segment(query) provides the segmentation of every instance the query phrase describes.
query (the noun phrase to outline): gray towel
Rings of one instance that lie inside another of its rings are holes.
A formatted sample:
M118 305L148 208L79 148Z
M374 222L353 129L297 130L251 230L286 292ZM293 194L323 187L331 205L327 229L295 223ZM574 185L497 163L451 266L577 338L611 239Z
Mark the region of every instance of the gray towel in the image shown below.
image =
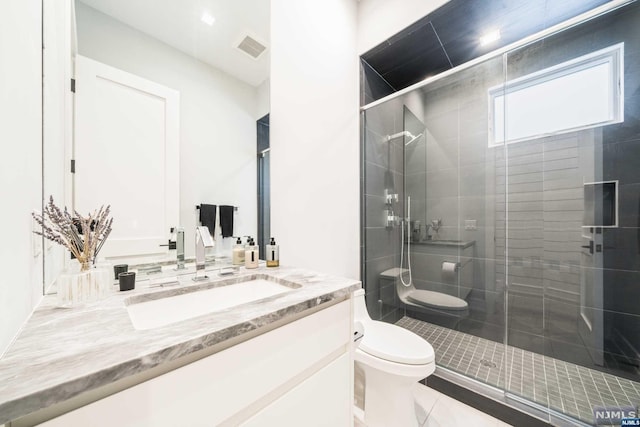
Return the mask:
M224 238L233 236L233 226L234 206L222 205L220 207L220 221L222 236Z
M207 226L212 237L214 237L216 219L217 205L201 204L200 207L200 216L199 218L200 222L203 226Z

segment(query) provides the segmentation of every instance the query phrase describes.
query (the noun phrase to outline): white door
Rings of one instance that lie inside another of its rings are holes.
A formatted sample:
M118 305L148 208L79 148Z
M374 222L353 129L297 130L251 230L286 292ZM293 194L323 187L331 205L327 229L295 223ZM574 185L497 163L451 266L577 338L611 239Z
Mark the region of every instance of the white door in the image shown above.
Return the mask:
M167 243L170 227L179 225L179 92L135 75L78 55L76 59L76 109L74 157L75 161L74 190L74 208L83 215L103 205L111 205L111 212L114 219L113 230L99 256L105 257L149 255L166 253L168 248L159 246Z

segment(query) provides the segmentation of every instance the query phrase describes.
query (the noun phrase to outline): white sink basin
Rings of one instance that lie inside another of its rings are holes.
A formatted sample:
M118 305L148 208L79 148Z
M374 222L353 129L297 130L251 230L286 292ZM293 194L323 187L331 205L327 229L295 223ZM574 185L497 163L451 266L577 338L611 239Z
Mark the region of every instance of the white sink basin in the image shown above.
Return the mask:
M294 288L263 279L255 279L248 281L200 290L182 294L169 296L142 302L131 303L126 307L134 327L138 330L152 329L243 304L292 291Z

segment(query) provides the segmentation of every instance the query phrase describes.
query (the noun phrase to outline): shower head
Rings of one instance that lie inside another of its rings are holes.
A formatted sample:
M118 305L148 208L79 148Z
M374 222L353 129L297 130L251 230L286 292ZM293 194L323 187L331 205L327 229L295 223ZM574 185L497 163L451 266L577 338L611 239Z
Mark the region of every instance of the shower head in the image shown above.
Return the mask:
M406 131L402 131L392 135L388 135L385 137L385 141L388 142L390 142L399 138L408 137L412 138L413 136L410 132Z
M418 139L423 136L423 133L421 133L416 136L413 136L409 141L405 143L405 146L407 146L409 145Z
M415 136L410 132L408 131L404 131L391 135L387 135L385 139L386 142L390 142L401 137L404 138L404 137L409 138L409 141L404 144L408 145L415 141L415 140L419 138L424 134L420 133L419 135Z

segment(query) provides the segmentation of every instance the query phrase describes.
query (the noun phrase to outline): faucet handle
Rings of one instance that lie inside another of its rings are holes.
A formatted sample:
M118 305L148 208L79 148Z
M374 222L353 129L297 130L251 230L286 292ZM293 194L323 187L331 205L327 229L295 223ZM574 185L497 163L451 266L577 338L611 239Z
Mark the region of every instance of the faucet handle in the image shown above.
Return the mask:
M199 240L202 244L205 248L215 247L215 243L211 235L207 226L197 226L196 229L196 244Z
M170 249L168 250L173 250L177 249L177 241L169 239L168 242L168 244L162 244L158 246L163 247L167 247Z

